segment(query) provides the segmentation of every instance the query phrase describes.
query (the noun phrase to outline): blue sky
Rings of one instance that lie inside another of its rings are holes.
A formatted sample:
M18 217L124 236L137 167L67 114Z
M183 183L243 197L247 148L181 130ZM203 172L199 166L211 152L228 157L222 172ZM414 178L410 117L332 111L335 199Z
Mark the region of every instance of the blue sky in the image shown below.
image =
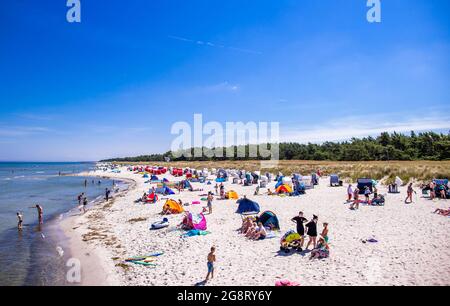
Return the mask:
M193 122L193 113L202 113L205 121L277 121L281 123L281 141L317 142L378 134L382 131L436 130L447 132L450 128L450 51L450 2L446 0L382 0L382 23L372 25L366 21L366 0L202 0L178 1L170 0L136 1L81 0L82 23L70 25L66 20L66 0L2 0L0 7L0 160L72 161L89 160L168 151L174 137L169 130L175 121Z

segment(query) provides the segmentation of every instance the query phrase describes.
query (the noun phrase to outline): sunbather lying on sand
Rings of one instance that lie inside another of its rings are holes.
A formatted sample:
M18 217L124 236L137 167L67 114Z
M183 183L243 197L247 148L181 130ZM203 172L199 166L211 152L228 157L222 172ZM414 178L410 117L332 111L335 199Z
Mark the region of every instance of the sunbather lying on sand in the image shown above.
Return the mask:
M438 214L444 216L450 216L450 208L446 210L442 209L435 209L437 210L433 213Z

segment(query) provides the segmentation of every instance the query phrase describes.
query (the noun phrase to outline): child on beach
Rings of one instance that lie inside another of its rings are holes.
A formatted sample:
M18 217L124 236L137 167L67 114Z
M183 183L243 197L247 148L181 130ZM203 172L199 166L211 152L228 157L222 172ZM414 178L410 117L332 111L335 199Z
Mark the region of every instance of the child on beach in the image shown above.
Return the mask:
M370 198L371 192L369 187L367 186L366 186L364 191L365 199L366 203L369 204L370 204Z
M266 238L267 234L266 230L262 223L260 222L259 222L257 227L251 239L256 240L264 240Z
M351 210L358 209L359 209L359 190L357 187L354 192L354 200L350 207Z
M351 202L352 201L353 193L352 185L350 184L347 189L347 193L348 197L347 202Z
M329 224L327 223L323 223L323 229L321 235L321 236L325 241L327 244L329 240L328 235L329 231L328 226Z
M313 219L307 224L306 223L307 232L308 237L309 235L309 240L306 248L307 250L312 242L313 245L313 249L316 248L317 231L317 227L318 217L319 216L313 215Z
M214 264L216 260L215 251L216 250L215 247L212 247L210 252L207 257L207 262L208 272L206 277L205 282L209 281L209 277L214 278Z
M408 185L407 192L407 198L405 200L405 204L411 204L413 201L412 197L414 192L415 194L416 192L413 188L413 183L411 183Z
M18 230L20 231L22 230L23 222L23 213L21 212L17 212L18 224Z

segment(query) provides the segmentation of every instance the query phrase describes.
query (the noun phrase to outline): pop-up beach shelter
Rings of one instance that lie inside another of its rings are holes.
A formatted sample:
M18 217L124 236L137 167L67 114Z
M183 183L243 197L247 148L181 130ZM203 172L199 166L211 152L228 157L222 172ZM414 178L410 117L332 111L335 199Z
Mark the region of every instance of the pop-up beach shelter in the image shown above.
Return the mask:
M238 205L237 213L242 214L254 213L256 214L260 212L260 208L259 204L246 198L245 198L237 201Z
M365 188L368 187L369 187L370 191L373 192L373 180L368 178L361 178L357 180L357 188L359 189L359 193L362 194L366 193L365 192Z
M280 230L279 221L275 213L274 213L270 211L266 211L259 217L258 217L257 221L262 223L264 227L268 228L272 230Z
M289 194L293 192L292 188L288 185L283 185L279 186L276 190L276 193L283 194Z
M177 201L170 199L168 200L167 200L163 207L163 211L168 211L172 214L179 214L185 211L184 210L184 209Z
M234 191L232 190L226 193L226 198L229 199L235 199L235 200L239 199L238 194Z

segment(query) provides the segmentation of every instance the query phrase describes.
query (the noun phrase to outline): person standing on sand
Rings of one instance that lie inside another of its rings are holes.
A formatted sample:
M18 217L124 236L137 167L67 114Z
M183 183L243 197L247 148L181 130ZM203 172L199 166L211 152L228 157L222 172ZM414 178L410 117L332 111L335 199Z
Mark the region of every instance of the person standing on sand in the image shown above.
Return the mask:
M212 212L212 207L213 195L212 193L208 193L207 200L207 204L208 212L211 216Z
M87 185L87 179L85 179L84 182L84 186L86 189Z
M318 235L317 232L317 228L318 216L314 215L313 214L313 218L307 225L306 223L307 233L308 237L309 235L309 240L307 246L306 245L306 250L307 250L312 242L313 245L313 249L316 248L316 240Z
M291 221L296 223L297 225L297 232L302 238L301 247L303 247L304 242L304 238L305 232L304 223L308 220L303 216L303 212L299 212L298 216L294 217Z
M359 209L359 193L360 191L357 187L354 192L354 200L350 207L351 210L358 209Z
M111 191L107 188L105 190L105 195L106 201L109 201L109 199Z
M329 230L328 229L328 223L323 223L323 229L321 235L321 236L325 241L326 242L328 243L329 238L328 237Z
M411 183L408 185L407 192L407 198L405 200L405 204L411 204L413 201L412 197L414 192L415 194L416 192L413 188L413 183ZM409 203L408 201L409 199Z
M88 200L86 196L85 196L83 200L83 208L82 206L83 213L86 213L86 208L88 204Z
M216 261L215 251L216 251L215 247L213 246L211 249L210 253L208 254L207 261L208 272L206 277L205 282L209 281L209 277L214 278L214 264Z
M352 201L353 193L352 185L350 184L347 189L347 193L348 197L347 202L351 202Z

